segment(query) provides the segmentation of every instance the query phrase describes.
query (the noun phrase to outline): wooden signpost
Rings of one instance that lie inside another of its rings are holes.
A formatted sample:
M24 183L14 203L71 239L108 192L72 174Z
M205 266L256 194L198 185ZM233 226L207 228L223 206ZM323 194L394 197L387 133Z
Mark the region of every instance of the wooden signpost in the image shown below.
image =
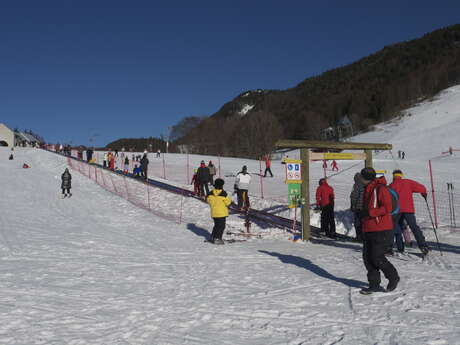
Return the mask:
M325 160L329 159L340 160L346 159L351 160L365 160L364 167L373 167L372 156L372 150L392 150L392 144L357 143L349 142L308 141L306 140L280 140L274 145L278 148L300 149L300 178L300 189L302 208L301 218L302 220L302 240L307 242L310 238L310 229L309 184L309 166L310 160ZM362 153L346 153L324 152L310 152L310 149L333 150L360 150L365 151Z

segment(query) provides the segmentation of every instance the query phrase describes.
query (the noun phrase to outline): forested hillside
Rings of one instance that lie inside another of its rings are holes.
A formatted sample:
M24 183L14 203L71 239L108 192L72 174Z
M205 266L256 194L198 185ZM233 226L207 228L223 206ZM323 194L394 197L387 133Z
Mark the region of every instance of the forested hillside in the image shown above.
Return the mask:
M431 97L441 90L453 85L460 83L460 25L454 25L428 34L418 39L387 46L378 52L349 65L328 71L318 76L307 79L295 87L287 90L258 90L245 92L223 106L218 112L203 120L180 139L176 140L176 144L185 144L192 152L233 156L256 157L271 150L275 141L281 137L293 139L320 139L320 130L333 125L346 113L352 121L355 132L368 129L372 125L393 118L403 110L423 99Z

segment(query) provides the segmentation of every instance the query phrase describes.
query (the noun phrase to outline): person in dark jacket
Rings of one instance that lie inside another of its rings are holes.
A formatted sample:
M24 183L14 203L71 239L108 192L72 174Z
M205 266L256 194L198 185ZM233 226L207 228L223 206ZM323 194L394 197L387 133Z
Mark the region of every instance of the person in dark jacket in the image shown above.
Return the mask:
M350 208L354 215L354 224L356 235L356 241L362 242L362 226L360 216L361 212L363 209L363 199L364 191L365 187L361 177L361 173L356 173L354 177L354 183L352 192L350 194Z
M327 237L334 238L336 237L336 230L334 214L334 191L332 187L327 183L327 178L323 178L319 180L319 185L316 191L316 201L317 207L321 209L321 231L325 233Z
M148 176L148 167L149 161L145 152L140 161L141 175L142 178L147 180Z
M393 291L397 286L400 278L396 269L386 258L385 254L393 242L393 227L392 214L393 204L391 195L386 185L385 177L376 178L376 173L373 168L367 167L362 170L361 174L365 187L363 202L363 209L361 213L363 234L363 259L367 272L369 287L361 289L361 293L368 294L384 290L380 287L381 279L380 270L388 280L387 291Z
M400 210L399 225L402 230L404 221L406 221L413 234L423 255L427 255L430 249L427 244L424 236L416 221L413 197L413 193L420 193L425 200L427 197L427 191L424 185L412 180L404 178L401 170L395 170L393 173L393 181L389 186L398 193L399 197Z
M70 191L71 187L71 181L72 177L67 167L64 172L61 176L61 186L63 198L67 197L67 196L71 197L72 195Z
M205 197L209 194L209 189L208 184L211 180L211 176L209 168L206 165L204 161L201 161L200 166L198 169L197 174L197 178L198 182L199 182L201 195Z

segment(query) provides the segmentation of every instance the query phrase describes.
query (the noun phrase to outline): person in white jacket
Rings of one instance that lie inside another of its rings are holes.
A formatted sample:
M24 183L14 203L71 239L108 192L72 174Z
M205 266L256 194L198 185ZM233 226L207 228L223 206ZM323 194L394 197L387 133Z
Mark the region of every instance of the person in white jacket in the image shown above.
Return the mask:
M238 203L238 209L242 210L249 209L250 205L248 192L251 179L251 175L247 171L247 167L243 165L242 171L237 174L235 184L235 189L237 193Z

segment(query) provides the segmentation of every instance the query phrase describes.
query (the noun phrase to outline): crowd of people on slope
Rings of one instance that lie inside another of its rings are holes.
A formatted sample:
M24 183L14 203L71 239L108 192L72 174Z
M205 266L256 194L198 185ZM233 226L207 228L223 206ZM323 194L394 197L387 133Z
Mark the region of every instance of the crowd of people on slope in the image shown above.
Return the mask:
M405 178L401 170L393 170L393 182L388 185L385 176L377 173L373 168L366 168L355 174L353 188L350 194L350 209L353 213L356 236L356 241L363 242L363 260L368 273L369 287L361 291L365 294L383 290L380 286L381 281L380 270L389 281L385 291L391 291L395 289L400 279L395 267L388 261L387 256L393 255L393 247L396 246L398 252L403 253L405 248L402 231L407 223L414 236L418 246L423 256L427 255L430 251L422 231L416 221L413 194L418 192L426 201L427 193L425 186L413 180ZM316 191L316 206L321 212L321 230L328 237L335 238L334 201L334 190L328 183L326 178L322 178Z

